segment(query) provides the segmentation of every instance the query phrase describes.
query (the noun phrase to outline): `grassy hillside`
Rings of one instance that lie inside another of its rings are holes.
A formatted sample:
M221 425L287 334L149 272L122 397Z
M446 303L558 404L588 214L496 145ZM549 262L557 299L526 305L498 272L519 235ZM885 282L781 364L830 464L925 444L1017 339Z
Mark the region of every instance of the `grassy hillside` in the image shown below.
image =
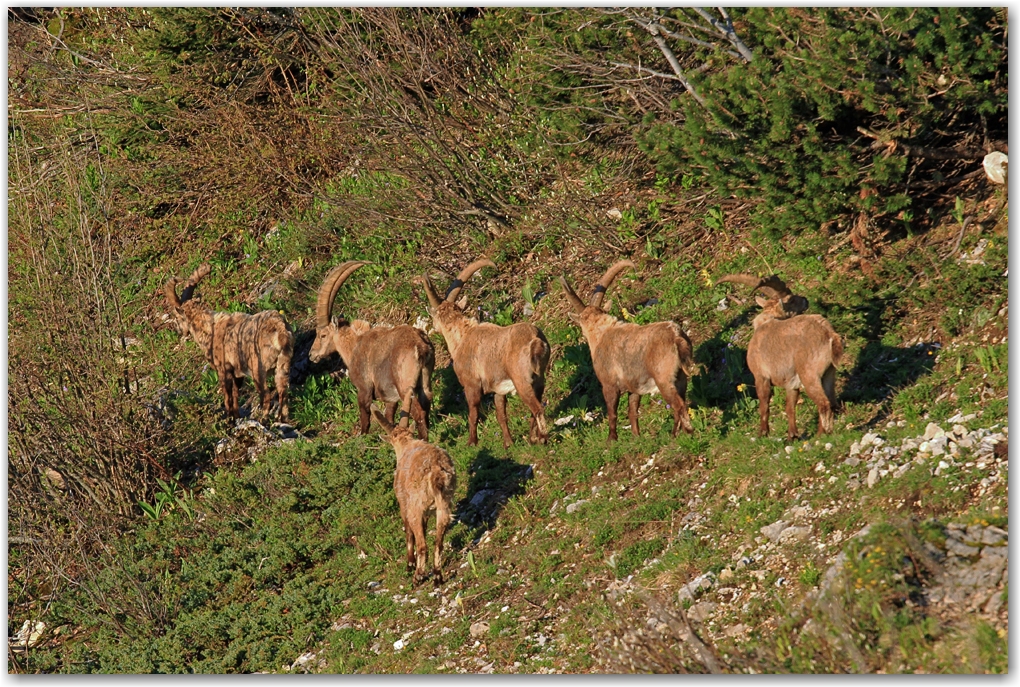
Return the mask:
M1008 461L1008 216L1006 188L984 180L979 157L929 158L903 152L904 146L965 150L1005 135L1005 63L982 85L976 80L1000 43L970 51L959 82L1002 104L970 110L954 95L932 111L918 94L862 89L855 116L874 133L886 116L887 154L840 130L771 139L785 175L755 177L770 190L759 197L733 186L707 149L678 169L678 142L698 131L724 148L752 135L715 110L710 122L690 113L699 106L672 84L590 89L613 60L664 59L600 12L436 11L106 10L34 12L10 19L8 597L9 671L26 672L1005 672L1008 668ZM337 358L310 365L316 291L330 268L347 259L369 260L344 286L334 311L378 323L424 322L427 300L413 279L426 273L442 289L464 264L483 254L494 260L463 288L477 317L502 325L528 320L542 329L553 349L545 396L549 445L527 445L527 412L516 397L508 401L513 447L504 451L491 397L485 400L477 447L467 447L467 408L439 334L430 440L448 450L458 471L456 517L444 552L447 583L414 588L404 566L402 529L392 485L395 457L378 432L356 437L355 391ZM587 346L556 280L562 273L582 295L621 257L639 265L619 277L605 299L612 314L640 323L675 319L692 338L698 370L687 389L695 434L670 438L671 415L657 396L641 404L641 437L632 437L622 416L619 442L608 444L604 405ZM214 268L198 292L221 310L280 310L296 333L290 427L225 419L215 373L170 323L161 286L207 260ZM835 432L816 438L817 411L806 398L796 408L801 437L786 443L783 390L773 397L770 438L757 438L758 404L744 358L757 307L744 288L714 280L735 271L779 275L845 338ZM844 14L739 14L735 27L778 66L798 56L766 27L798 27L807 43L850 34ZM964 22L944 13L931 61L909 68L932 84ZM719 52L694 83L723 110L733 104L718 93L734 76ZM831 163L857 199L811 204L821 189L809 169ZM888 32L915 20L889 11ZM807 123L806 96L787 115ZM992 37L1005 28L975 9ZM706 56L682 53L684 67Z

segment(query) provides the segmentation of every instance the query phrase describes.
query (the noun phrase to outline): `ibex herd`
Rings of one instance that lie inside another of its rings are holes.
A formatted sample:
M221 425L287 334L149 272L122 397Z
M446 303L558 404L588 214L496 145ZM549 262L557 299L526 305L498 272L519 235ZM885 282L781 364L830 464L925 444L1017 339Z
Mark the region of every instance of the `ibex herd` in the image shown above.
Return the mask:
M316 335L308 359L315 364L337 352L357 392L361 434L367 434L374 415L397 455L394 485L407 539L407 560L417 585L427 576L425 527L429 512L436 510L437 528L434 552L435 581L442 582L441 551L444 534L450 523L456 474L448 453L427 442L436 351L424 330L409 326L371 325L366 321L332 317L333 305L343 284L365 261L346 261L329 271L318 292L315 316ZM542 332L529 322L502 327L465 315L466 298L456 301L467 281L482 268L496 265L482 257L463 269L441 299L428 275L421 278L433 325L444 339L468 406L468 445L478 445L477 424L483 395L492 393L505 448L512 444L507 417L506 395L517 393L531 414L529 442L546 444L548 435L542 400L551 348ZM693 432L685 391L695 368L690 338L672 321L640 325L620 320L602 309L604 295L621 272L637 267L627 259L613 264L598 282L587 306L561 275L563 290L589 347L594 371L601 385L606 406L610 442L617 439L617 407L621 393L627 392L631 432L639 436L638 412L641 396L659 392L673 411L672 435ZM786 387L787 439L798 436L794 411L802 388L819 410L818 434L832 431L835 396L835 371L843 352L842 340L823 316L806 314L808 300L791 292L777 275L761 278L746 274L730 274L717 281L748 285L765 296L755 298L762 311L753 319L753 334L747 350L747 364L755 379L760 414L759 435L769 434L769 406L773 384ZM288 421L287 391L295 338L278 312L266 311L254 314L214 312L193 295L198 283L210 273L210 265L201 264L188 279L178 297L176 277L165 285L165 295L182 335L192 336L216 371L228 416L239 417L237 390L243 376L251 377L259 397L262 416L269 416L272 398L266 387L268 371L275 368L277 417ZM373 399L385 403L385 416L372 408ZM409 418L415 421L418 439L408 429ZM395 425L398 404L402 415Z

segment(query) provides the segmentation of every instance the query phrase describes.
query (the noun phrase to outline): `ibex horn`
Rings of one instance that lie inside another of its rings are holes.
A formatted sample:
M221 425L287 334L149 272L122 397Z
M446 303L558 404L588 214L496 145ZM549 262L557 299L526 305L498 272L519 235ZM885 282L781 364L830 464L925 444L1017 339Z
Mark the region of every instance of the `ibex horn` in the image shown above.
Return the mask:
M453 281L448 290L444 300L448 302L452 302L456 299L467 280L478 270L486 266L495 268L496 266L492 261L486 258L480 258L464 268L455 280Z
M181 305L191 299L194 291L200 281L210 274L211 268L208 263L202 263L192 274L188 279L181 293L180 300Z
M748 274L728 274L718 279L716 283L734 283L743 284L752 287L752 291L758 288L762 282L761 278Z
M316 315L316 327L328 326L331 321L333 304L340 289L348 277L358 268L369 263L362 261L347 261L332 269L325 278L318 292Z
M716 283L722 283L726 282L743 284L751 287L752 292L759 289L763 291L768 298L782 299L792 294L785 284L776 274L766 278L761 278L748 274L730 274L718 279Z
M576 313L580 314L585 308L583 301L578 297L576 293L567 282L564 276L560 275L559 280L569 301Z
M426 276L421 279L428 299L432 308L437 308L441 302L435 289L430 279Z
M604 296L606 292L621 271L627 268L636 268L636 266L631 260L621 260L610 267L596 286L594 290L590 305L596 307L601 308Z
M166 284L164 288L166 297L172 308L180 308L181 302L176 292L176 286L179 280L175 277L172 277Z

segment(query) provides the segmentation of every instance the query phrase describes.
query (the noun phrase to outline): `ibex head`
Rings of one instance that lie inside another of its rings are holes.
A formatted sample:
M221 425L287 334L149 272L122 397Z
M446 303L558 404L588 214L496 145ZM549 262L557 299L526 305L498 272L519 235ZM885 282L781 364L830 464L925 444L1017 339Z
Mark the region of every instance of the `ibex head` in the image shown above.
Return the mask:
M777 275L772 275L766 278L761 278L748 274L730 274L719 279L717 283L727 282L744 284L752 287L752 291L761 290L767 298L756 297L756 301L768 314L777 319L784 319L804 312L808 309L809 302L805 297L793 294Z
M325 278L318 292L316 311L316 337L309 352L309 359L312 363L316 363L337 351L334 335L340 327L350 324L345 320L338 320L334 322L332 318L332 308L339 290L350 275L360 267L370 263L363 261L347 261L332 269Z
M163 288L170 308L180 331L182 335L187 335L190 331L189 321L184 306L187 302L191 301L195 290L199 282L211 272L210 264L202 263L192 274L184 284L184 287L179 297L176 290L179 281L176 277L172 277Z
M461 315L467 306L467 299L466 295L458 301L456 300L467 280L477 271L483 267L497 267L492 261L486 258L479 258L464 268L450 286L444 298L440 299L435 288L430 279L426 275L422 280L426 294L430 304L429 313L440 327L443 320L455 315Z
M593 309L592 314L600 315L604 313L602 305L605 294L616 278L624 269L637 267L631 260L620 260L609 268L595 287L589 304L587 307L561 275L560 280L569 301L574 309L574 313L569 313L569 317L575 321L579 321L586 312Z

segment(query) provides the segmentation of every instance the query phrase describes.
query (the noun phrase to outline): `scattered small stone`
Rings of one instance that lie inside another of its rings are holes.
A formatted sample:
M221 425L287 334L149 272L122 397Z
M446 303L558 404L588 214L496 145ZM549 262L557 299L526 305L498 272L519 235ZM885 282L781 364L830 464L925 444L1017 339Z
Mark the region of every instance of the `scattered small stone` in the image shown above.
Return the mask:
M484 621L480 621L471 624L469 631L472 638L478 638L487 634L490 628L490 624Z
M565 510L569 514L576 512L581 506L588 503L589 501L585 499L581 499L568 505Z
M482 489L475 493L470 501L470 505L476 509L480 509L484 503L495 491L490 489Z
M860 439L860 445L861 449L871 445L878 447L882 445L884 441L880 436L874 433L867 433Z
M313 652L306 652L297 658L290 667L290 670L294 670L299 668L307 670L308 665L318 656Z
M788 527L781 532L778 539L779 543L783 543L783 544L796 541L805 541L810 535L811 531L811 527Z
M925 431L922 438L927 441L940 436L945 436L945 432L937 423L929 422L926 427Z
M759 530L765 537L774 542L778 540L781 534L790 524L784 520L780 520L772 524L763 527Z
M809 505L803 505L801 506L794 506L787 511L790 517L794 520L800 520L809 517L812 509Z
M693 605L688 609L687 614L690 619L699 622L703 622L715 611L718 606L716 603L708 601L703 601Z
M745 624L739 623L726 629L723 633L728 637L733 638L748 632L749 628Z
M868 487L872 488L879 478L880 471L877 466L870 469L868 474L866 482Z
M678 594L678 598L681 603L686 600L693 600L695 595L712 587L715 580L715 575L709 572L696 578L679 589Z
M997 614L1003 603L1003 592L1000 591L993 594L989 599L984 608L984 612L987 614L993 615Z

